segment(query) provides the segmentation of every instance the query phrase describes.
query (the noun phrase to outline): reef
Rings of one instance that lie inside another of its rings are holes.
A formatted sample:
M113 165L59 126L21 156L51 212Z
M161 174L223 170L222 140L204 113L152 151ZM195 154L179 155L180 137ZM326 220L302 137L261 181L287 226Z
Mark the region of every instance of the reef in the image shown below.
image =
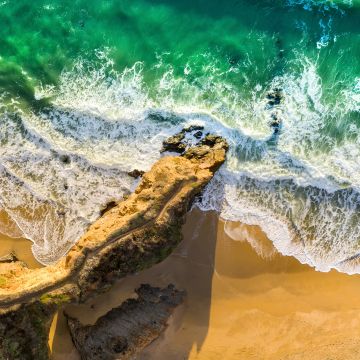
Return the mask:
M80 303L109 289L117 279L150 267L166 258L182 239L181 229L187 212L195 198L201 191L224 161L228 147L227 142L219 136L206 135L194 145L185 142L180 156L165 156L159 159L147 173L143 174L135 191L122 201L107 207L100 218L91 225L87 231L68 252L66 256L53 265L38 269L30 269L23 263L11 258L0 264L0 359L38 359L49 359L48 336L51 320L56 311L67 303ZM198 128L183 131L185 141L185 133L196 131L196 139L201 136Z

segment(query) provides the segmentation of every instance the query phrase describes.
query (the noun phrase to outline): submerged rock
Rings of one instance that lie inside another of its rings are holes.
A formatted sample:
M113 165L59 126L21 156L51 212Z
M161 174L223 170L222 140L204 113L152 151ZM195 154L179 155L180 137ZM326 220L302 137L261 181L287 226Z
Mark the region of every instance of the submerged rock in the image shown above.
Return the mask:
M93 360L123 360L132 358L153 341L164 331L167 325L167 321L175 307L182 303L186 292L176 290L174 286L170 285L162 289L148 285L141 285L141 287L134 291L138 294L138 299L128 299L120 306L111 310L105 315L99 318L93 326L87 325L82 325L78 320L66 315L68 324L73 341L80 354L82 359Z
M190 133L194 131L200 131L204 129L204 127L200 125L191 125L188 127L183 129L182 131L185 133Z
M282 121L279 113L275 112L271 114L271 118L270 125L272 128L274 132L274 134L277 134L279 131L281 127Z
M183 141L185 137L185 133L184 132L180 132L180 133L174 135L163 141L163 146L160 152L170 151L171 152L183 153L186 149L186 145Z
M274 90L269 92L268 91L267 97L268 101L268 105L272 106L280 104L283 98L283 90L280 88L274 88Z
M271 143L275 139L277 139L282 125L282 118L281 116L280 105L284 97L282 88L274 88L273 90L267 93L267 100L268 98L267 108L272 110L270 117L269 126L272 128L273 132L272 138L270 140Z
M167 123L174 125L181 123L184 119L171 112L164 112L150 111L147 115L148 119L154 122L166 124Z
M71 162L70 156L66 155L60 155L60 157L59 158L62 163L66 164L70 164Z

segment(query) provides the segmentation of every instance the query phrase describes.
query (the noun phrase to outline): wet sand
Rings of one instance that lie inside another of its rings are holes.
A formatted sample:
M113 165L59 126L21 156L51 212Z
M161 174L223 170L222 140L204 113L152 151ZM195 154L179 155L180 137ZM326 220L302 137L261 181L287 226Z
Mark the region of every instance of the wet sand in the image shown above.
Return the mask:
M11 253L15 254L17 258L27 264L28 268L38 268L43 266L34 257L31 250L32 242L27 239L22 237L22 234L16 223L12 220L6 211L0 209L0 257L8 255ZM14 237L7 236L2 232L8 233L9 230Z
M334 271L327 273L320 273L290 257L284 257L277 252L260 228L237 223L225 223L213 213L203 213L195 209L189 215L184 230L185 239L170 257L163 262L148 270L121 280L107 293L81 306L69 305L66 310L70 315L78 317L84 324L94 323L96 319L134 294L133 289L143 283L161 286L173 283L178 287L187 291L187 301L175 313L162 337L149 346L139 358L143 360L193 359L286 360L310 359L315 360L345 360L360 359L360 275L351 276ZM79 360L68 333L63 316L61 312L53 324L50 342L54 360Z
M17 258L27 264L28 268L38 268L44 266L38 262L34 257L31 250L32 243L30 240L23 238L13 238L6 235L0 233L0 257L6 256L11 253L15 254Z

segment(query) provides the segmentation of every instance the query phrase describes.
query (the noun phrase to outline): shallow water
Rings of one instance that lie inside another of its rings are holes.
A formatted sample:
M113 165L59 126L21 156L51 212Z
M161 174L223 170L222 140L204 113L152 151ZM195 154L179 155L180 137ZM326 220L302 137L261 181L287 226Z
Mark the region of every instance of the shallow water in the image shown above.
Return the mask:
M7 229L11 228L13 237L11 237L1 233L1 227L0 230L0 258L12 254L16 256L16 258L23 262L30 268L38 268L44 266L35 260L31 249L32 247L32 242L29 240L21 237L21 232L17 230L16 224L11 221L5 212L0 212L0 224L6 224Z
M356 259L359 253L360 167L360 39L359 35L360 3L354 0L233 0L224 2L212 1L128 0L99 2L94 0L54 1L39 0L35 2L7 0L0 3L0 82L0 205L17 225L22 236L33 241L33 252L37 260L45 264L53 263L65 254L109 201L121 199L135 184L126 172L135 168L146 170L158 159L162 140L188 124L200 123L209 131L224 135L231 144L227 162L207 189L199 206L203 209L216 209L226 219L260 225L280 251L324 271L334 268L351 273L360 272ZM280 104L270 104L266 93L280 87L284 96ZM274 115L282 121L277 135L271 125ZM2 232L14 237L13 228L1 223Z
M214 212L203 213L194 209L188 216L184 229L185 239L169 258L152 268L119 281L109 292L81 306L69 306L66 310L70 315L78 317L84 324L93 324L96 319L134 294L133 290L142 283L163 286L173 282L178 288L187 290L186 303L176 310L165 333L149 347L139 358L144 360L159 359L228 359L247 360L344 359L354 360L359 358L360 332L360 279L359 275L348 275L334 271L321 273L291 257L280 255L259 227L219 220ZM54 360L79 360L69 336L63 317L59 316L58 323L53 326L55 337L51 339Z
M15 239L2 234L0 234L0 257L6 256L12 253L21 261L25 263L28 267L33 269L38 268L44 266L35 260L31 250L32 243L30 240L22 238Z

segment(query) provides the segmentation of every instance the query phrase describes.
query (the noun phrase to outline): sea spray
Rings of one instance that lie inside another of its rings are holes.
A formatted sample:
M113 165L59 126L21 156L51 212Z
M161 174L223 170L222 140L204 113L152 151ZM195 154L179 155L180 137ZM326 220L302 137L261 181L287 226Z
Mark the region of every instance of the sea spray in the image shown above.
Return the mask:
M160 156L163 139L191 124L204 126L204 132L214 132L226 137L230 145L227 161L196 204L204 210L215 209L226 219L237 220L260 225L279 250L325 271L334 267L351 272L359 272L358 267L345 265L358 254L360 143L358 60L351 15L356 18L357 3L325 1L275 1L265 8L244 0L240 5L224 4L216 13L195 7L189 15L181 6L154 4L149 12L146 1L121 7L110 1L96 10L113 19L114 29L108 24L97 23L90 8L55 16L63 4L27 9L26 14L40 13L35 19L46 30L50 20L52 31L69 31L66 42L56 41L56 57L53 43L40 40L29 65L23 60L28 58L26 36L14 45L6 38L2 62L9 68L17 69L15 76L4 73L2 84L9 90L1 93L0 152L0 195L2 231L14 236L25 236L34 242L33 251L38 260L46 264L54 262L66 253L108 202L120 200L137 185L126 173L135 168L146 171ZM282 95L278 104L271 104L268 95L280 88ZM109 47L93 51L104 39L102 32L114 35L107 40ZM11 4L5 3L3 15L18 9ZM17 49L17 60L9 56L10 44ZM144 35L153 32L145 30L158 28L158 37ZM87 25L98 26L95 34L90 31ZM258 25L247 22L253 15ZM142 29L144 36L140 37L134 29ZM64 69L58 77L55 72L58 68ZM20 94L26 88L26 97ZM21 82L20 91L15 85Z
M327 133L326 122L334 117L334 109L322 103L322 86L316 71L316 64L304 58L301 76L287 74L275 78L266 88L256 87L251 100L244 101L234 87L223 81L224 74L216 70L216 62L208 68L209 74L198 80L197 85L186 80L192 66L188 64L183 78L175 76L169 65L160 77L154 98L143 81L143 64L139 63L121 73L114 71L111 60L99 52L99 62L94 66L80 59L71 71L62 73L59 88L42 88L43 96L52 96L52 106L39 113L4 114L2 160L2 206L15 222L23 235L34 241L33 254L44 263L51 263L63 255L98 215L100 210L108 201L118 200L130 190L133 181L126 175L134 166L146 170L159 158L162 140L190 123L205 126L205 131L219 133L228 139L231 147L227 163L207 188L197 205L203 209L217 209L224 218L260 225L279 250L325 271L357 252L359 204L357 165L346 157L349 140L339 142ZM267 106L266 93L275 87L283 87L284 98L279 108L283 124L282 132L275 147L268 144L272 129L268 126L271 109ZM343 168L333 165L333 152L338 163L344 164Z

